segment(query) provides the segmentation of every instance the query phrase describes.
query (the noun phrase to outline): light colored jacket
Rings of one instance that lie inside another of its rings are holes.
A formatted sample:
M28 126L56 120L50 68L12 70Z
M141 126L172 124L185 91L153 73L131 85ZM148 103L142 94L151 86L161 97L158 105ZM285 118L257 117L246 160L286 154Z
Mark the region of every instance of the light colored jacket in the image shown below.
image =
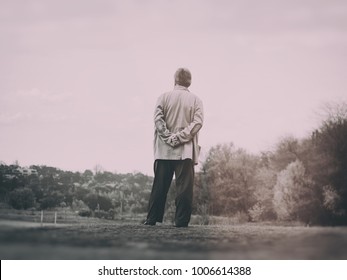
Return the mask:
M154 119L155 126L154 145L154 158L158 159L177 160L192 159L195 164L197 164L200 150L200 146L198 144L198 133L203 124L203 105L201 100L184 86L176 85L174 90L163 94L159 97L155 108ZM174 145L173 145L171 141L173 136L180 141Z

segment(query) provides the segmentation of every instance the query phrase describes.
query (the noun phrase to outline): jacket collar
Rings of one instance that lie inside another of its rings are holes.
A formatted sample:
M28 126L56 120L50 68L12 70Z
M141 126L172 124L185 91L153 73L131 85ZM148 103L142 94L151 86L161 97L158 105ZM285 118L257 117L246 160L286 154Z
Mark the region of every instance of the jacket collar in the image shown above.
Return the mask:
M189 92L189 89L186 87L179 85L175 85L174 88L176 90L185 90Z

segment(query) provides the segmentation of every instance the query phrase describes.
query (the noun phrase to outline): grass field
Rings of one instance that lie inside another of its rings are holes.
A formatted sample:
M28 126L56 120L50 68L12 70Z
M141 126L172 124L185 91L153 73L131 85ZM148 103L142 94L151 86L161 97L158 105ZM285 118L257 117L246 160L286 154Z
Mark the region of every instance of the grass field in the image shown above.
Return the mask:
M341 227L315 227L264 225L247 223L243 224L215 225L193 225L187 228L175 228L167 224L160 224L156 226L145 226L136 221L112 221L93 219L88 219L72 224L61 224L46 223L42 226L38 222L2 220L0 222L0 259L7 259L163 259L319 259L347 259L347 228Z

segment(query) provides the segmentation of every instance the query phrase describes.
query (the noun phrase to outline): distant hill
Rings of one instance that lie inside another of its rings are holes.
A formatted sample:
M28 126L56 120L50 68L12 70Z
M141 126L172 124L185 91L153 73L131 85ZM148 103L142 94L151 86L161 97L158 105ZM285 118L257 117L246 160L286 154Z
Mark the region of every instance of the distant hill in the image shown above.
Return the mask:
M0 201L4 207L8 206L17 209L27 209L31 208L39 210L46 209L51 209L57 207L69 207L73 209L82 210L89 214L95 211L111 213L111 216L121 212L124 213L142 213L146 212L153 179L152 177L139 173L118 174L106 171L94 172L90 170L86 170L82 173L78 172L65 171L54 167L33 165L29 167L23 167L16 165L7 165L3 163L0 166Z

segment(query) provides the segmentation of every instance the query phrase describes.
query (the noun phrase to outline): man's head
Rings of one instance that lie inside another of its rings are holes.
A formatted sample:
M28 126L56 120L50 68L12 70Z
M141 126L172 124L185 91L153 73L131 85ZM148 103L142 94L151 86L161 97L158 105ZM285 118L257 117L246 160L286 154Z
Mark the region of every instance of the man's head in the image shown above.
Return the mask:
M179 68L175 73L175 85L180 85L185 87L189 87L191 84L191 74L189 70L185 68Z

